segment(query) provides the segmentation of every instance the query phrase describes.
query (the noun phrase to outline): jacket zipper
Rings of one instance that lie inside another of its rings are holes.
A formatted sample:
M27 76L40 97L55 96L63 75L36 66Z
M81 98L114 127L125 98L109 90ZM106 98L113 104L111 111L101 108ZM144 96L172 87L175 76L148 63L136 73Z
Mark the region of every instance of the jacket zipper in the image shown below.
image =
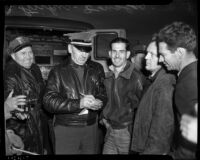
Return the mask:
M114 91L117 98L117 100L120 108L120 98L118 94L118 87L117 89L118 78L116 79L114 79Z
M84 71L84 75L83 79L84 83L82 84L84 84L83 89L83 94L87 94L85 93L86 83L86 82L88 71L85 67ZM85 74L85 72L86 72L86 73Z

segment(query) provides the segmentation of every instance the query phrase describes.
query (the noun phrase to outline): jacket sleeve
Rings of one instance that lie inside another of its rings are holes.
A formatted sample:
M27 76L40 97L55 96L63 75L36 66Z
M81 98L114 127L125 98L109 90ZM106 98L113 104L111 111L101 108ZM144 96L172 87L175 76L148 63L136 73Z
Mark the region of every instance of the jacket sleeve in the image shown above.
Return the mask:
M21 95L21 92L19 86L18 88L19 84L17 82L17 76L15 76L14 72L13 74L8 71L5 71L4 76L4 101L5 101L11 91L14 90L13 97L17 95Z
M43 79L41 71L38 65L35 64L34 67L35 65L35 69L37 80L40 86L40 98L42 102L42 98L44 94L45 84L44 79Z
M107 96L106 89L104 84L105 74L102 66L99 66L98 71L98 81L96 83L96 89L97 87L95 97L96 98L102 101L103 103L103 108L102 106L101 111L105 106L107 102Z
M48 80L43 99L44 107L48 112L53 113L72 113L79 112L81 111L80 106L80 99L72 99L62 95L61 92L62 87L58 72L54 69L52 69L49 74Z
M134 109L138 109L137 108L142 97L143 89L143 83L141 75L138 73L135 75L135 81L134 79L136 87L135 90L135 92L133 96L134 102L135 106L134 104Z
M174 130L174 117L172 103L173 88L172 87L164 88L160 88L159 90L155 91L153 106L152 119L149 131L149 133L145 147L145 148L142 154L165 154L169 152L172 140L172 138Z

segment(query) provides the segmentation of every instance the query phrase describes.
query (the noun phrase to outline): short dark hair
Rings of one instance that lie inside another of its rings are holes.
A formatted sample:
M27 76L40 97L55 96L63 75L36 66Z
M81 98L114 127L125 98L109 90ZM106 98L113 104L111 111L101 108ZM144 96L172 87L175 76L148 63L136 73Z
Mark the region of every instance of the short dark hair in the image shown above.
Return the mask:
M194 51L195 48L197 44L197 40L196 35L194 31L190 25L186 24L183 22L173 22L173 23L168 25L161 29L157 35L159 37L157 37L159 42L164 42L168 45L168 49L172 51L176 50L179 47L185 48L188 51Z
M130 43L129 42L126 38L118 37L114 39L110 42L109 46L111 50L112 48L112 44L115 43L124 43L126 46L126 50L130 51Z

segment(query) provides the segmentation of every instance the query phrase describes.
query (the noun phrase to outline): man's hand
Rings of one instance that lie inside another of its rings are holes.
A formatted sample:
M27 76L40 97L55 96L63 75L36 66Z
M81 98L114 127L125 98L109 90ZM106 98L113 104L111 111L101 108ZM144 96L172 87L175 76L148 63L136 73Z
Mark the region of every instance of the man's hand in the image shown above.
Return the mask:
M97 99L95 99L93 95L84 95L81 99L80 104L80 108L84 108L93 110L97 110L101 108L103 104L101 100Z
M26 103L26 96L24 95L20 95L13 97L12 98L13 94L13 89L8 96L4 103L4 109L6 117L6 119L11 118L11 116L10 112L16 110L21 111L19 112L23 112L25 110L23 109L18 107L18 105L25 105Z
M183 137L184 137L188 140L194 143L197 143L197 117L195 117L188 115L185 114L181 117L180 128L182 132Z
M95 106L99 109L102 107L103 103L101 100L97 99L95 99L94 102L94 106Z
M106 128L107 130L110 126L110 125L107 121L107 120L103 118L102 121L104 125Z

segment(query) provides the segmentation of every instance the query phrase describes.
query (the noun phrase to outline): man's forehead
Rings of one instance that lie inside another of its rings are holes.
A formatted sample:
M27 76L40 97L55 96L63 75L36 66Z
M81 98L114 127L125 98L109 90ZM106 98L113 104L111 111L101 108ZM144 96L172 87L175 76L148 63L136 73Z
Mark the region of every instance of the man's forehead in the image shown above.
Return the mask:
M116 42L118 43L113 43L112 45L112 49L113 47L117 48L121 48L121 47L125 48L126 46L126 44L121 42Z
M158 44L160 49L163 48L161 49L166 48L167 50L167 45L168 47L167 43L163 42L159 42Z
M156 52L157 54L157 48L158 50L156 43L155 42L151 42L148 46L147 48L147 52Z

